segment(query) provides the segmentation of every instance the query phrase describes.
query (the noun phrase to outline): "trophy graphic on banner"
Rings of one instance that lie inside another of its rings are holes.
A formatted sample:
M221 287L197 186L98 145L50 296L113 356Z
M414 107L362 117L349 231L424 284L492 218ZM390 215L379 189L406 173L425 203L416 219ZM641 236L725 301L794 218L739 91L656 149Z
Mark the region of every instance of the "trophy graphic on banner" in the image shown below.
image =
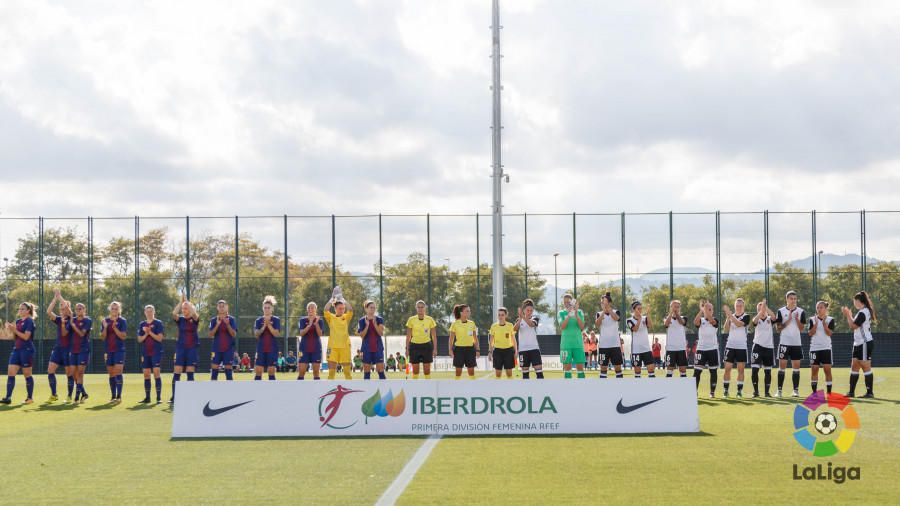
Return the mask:
M344 302L345 300L343 296L341 287L339 286L335 286L332 293L332 301L337 302Z

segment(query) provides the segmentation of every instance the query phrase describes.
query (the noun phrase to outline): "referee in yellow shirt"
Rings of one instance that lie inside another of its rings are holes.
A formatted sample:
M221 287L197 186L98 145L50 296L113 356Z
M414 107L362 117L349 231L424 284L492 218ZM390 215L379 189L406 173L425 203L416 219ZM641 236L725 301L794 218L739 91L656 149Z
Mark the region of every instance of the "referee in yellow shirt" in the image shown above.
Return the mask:
M349 334L349 325L352 321L353 311L349 301L336 301L332 298L324 307L324 317L329 329L329 336L327 353L328 373L328 380L334 380L336 373L337 364L341 365L345 379L352 380L351 369L351 346Z
M468 319L472 310L465 304L455 305L453 311L455 319L450 328L449 342L450 352L455 370L455 379L460 380L463 366L467 369L469 379L475 379L474 371L479 353L479 344L477 336L477 329L474 321Z
M506 377L511 379L513 370L515 366L515 358L517 354L514 326L506 321L508 312L504 306L498 309L498 321L492 324L489 330L489 355L492 359L494 367L496 378L500 378L503 370L506 370Z
M430 379L431 368L434 358L437 354L436 323L433 318L426 314L426 303L420 299L416 304L416 315L409 317L406 323L406 353L412 368L413 375L412 379L419 379L420 364L424 370L424 379Z

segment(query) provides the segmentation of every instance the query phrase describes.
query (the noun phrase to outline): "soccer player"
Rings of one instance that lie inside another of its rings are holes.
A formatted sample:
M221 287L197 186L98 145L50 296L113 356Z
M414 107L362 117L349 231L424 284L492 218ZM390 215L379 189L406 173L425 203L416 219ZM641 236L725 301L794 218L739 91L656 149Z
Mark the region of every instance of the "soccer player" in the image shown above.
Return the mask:
M58 401L57 390L56 372L59 366L63 366L67 379L68 394L67 401L71 401L74 384L74 370L69 361L72 313L71 304L63 299L59 290L55 290L53 299L47 309L47 317L57 326L57 339L51 354L48 366L48 378L51 394L48 403ZM58 301L60 308L60 315L56 315L52 310Z
M6 322L6 333L3 338L9 340L14 340L14 347L9 360L6 398L0 399L1 404L10 404L16 381L16 376L21 368L26 384L26 391L27 397L23 404L33 404L33 396L34 380L32 376L33 358L35 351L33 340L35 328L34 318L35 314L35 306L28 302L22 302L18 309L18 318L15 323Z
M454 305L453 312L455 320L451 325L449 331L449 349L455 371L455 380L461 379L462 367L467 368L468 378L475 380L474 370L480 354L477 333L477 328L475 322L469 319L472 310L465 304Z
M676 366L679 370L681 378L687 377L687 371L688 359L686 349L686 332L687 318L681 314L681 309L682 303L678 300L672 300L669 305L669 310L664 322L666 329L666 351L665 360L667 369L666 376L668 378L672 377Z
M178 331L172 386L172 396L168 404L174 404L176 385L181 378L181 373L186 372L187 381L194 381L194 375L198 360L199 334L199 316L194 306L182 291L181 302L176 305L172 312L172 320L177 323Z
M311 301L307 305L307 316L300 318L298 325L298 380L303 380L311 364L312 367L314 380L320 380L320 371L322 359L322 348L321 337L324 333L324 328L322 319L317 314L317 304Z
M598 358L600 369L599 378L606 378L609 365L613 365L616 378L623 378L622 368L624 360L620 339L618 323L622 314L612 306L611 292L606 292L601 298L600 304L601 310L595 314L595 324L600 330L598 345Z
M276 303L275 297L271 295L266 295L263 302L263 315L255 320L254 333L257 338L256 360L254 366L255 380L261 380L263 371L267 372L269 381L274 381L276 377L276 364L279 350L278 339L280 335L280 318L274 315L274 310Z
M237 331L237 326L235 318L229 314L229 306L225 300L219 300L216 305L217 314L210 319L208 330L208 336L213 338L213 354L211 368L211 381L217 381L220 367L224 365L226 380L233 381L235 338Z
M819 300L816 304L816 314L809 319L810 351L811 379L811 388L813 392L817 392L819 367L824 368L827 394L832 394L832 348L831 337L835 328L835 320L828 313L829 303Z
M655 378L655 370L656 362L652 353L649 337L649 331L651 326L651 322L648 315L643 314L643 309L640 301L634 301L632 304L632 316L626 320L626 325L632 331L631 348L632 363L635 378L641 378L642 366L647 368L649 378Z
M374 301L368 300L364 304L365 315L359 319L358 324L357 335L362 338L362 345L361 347L364 379L371 379L371 372L373 365L378 373L379 379L386 379L384 359L384 342L383 338L384 328L384 319L376 314L376 305Z
M125 357L125 339L127 335L127 320L121 316L121 303L114 301L108 305L108 317L103 319L101 323L101 334L105 340L106 363L111 393L110 403L120 404L123 385L123 373Z
M801 343L801 332L807 322L807 316L804 310L797 306L798 297L796 292L792 290L785 293L786 305L777 311L775 321L776 329L780 332L779 347L779 355L778 388L775 397L782 397L782 391L785 378L785 370L788 360L792 366L792 382L793 388L792 397L799 397L800 369L801 361L803 357Z
M327 354L329 372L328 379L335 379L337 364L341 365L345 379L352 380L351 367L351 346L349 334L349 325L352 320L353 310L349 301L332 299L328 301L323 309L325 321L328 325L329 331L329 338ZM330 311L333 307L334 312Z
M498 321L492 324L489 330L489 353L492 358L496 378L500 378L504 369L506 373L506 377L511 379L517 353L514 326L507 322L508 310L504 307L498 308Z
M694 375L698 389L703 369L708 369L709 373L710 390L709 397L714 399L717 380L717 372L719 365L719 351L717 331L719 323L714 315L712 303L701 299L700 309L694 320L694 324L698 329L698 341L695 359L695 368Z
M415 303L416 315L409 317L406 323L406 353L412 368L413 375L412 379L418 379L421 365L425 379L430 379L431 365L437 353L436 321L426 314L426 305L424 301L420 300Z
M586 359L582 337L582 333L586 325L583 311L579 309L579 304L569 292L563 295L563 308L557 313L557 320L561 328L560 349L560 360L563 366L565 378L571 378L573 364L576 369L578 378L585 378L584 367Z
M162 393L161 364L164 350L164 325L162 321L156 318L154 305L146 305L144 309L145 319L138 326L137 341L141 344L142 356L141 360L144 383L145 397L140 403L147 404L151 402L151 374L153 374L156 394L156 403L160 405Z
M729 391L732 368L736 365L738 371L737 376L737 397L742 399L746 363L747 359L747 329L751 320L750 316L745 313L745 301L741 298L736 298L733 311L726 305L722 306L725 317L724 330L727 334L723 383L723 388L724 397L729 397Z
M517 332L517 342L519 357L519 365L522 370L522 375L523 379L530 379L530 373L529 368L533 368L537 379L544 379L542 368L542 359L537 336L537 328L539 324L539 317L535 316L534 303L532 299L525 299L518 310L518 318L514 325Z
M752 397L759 398L759 369L764 368L764 386L765 397L770 397L771 375L771 370L774 363L774 342L773 323L775 319L775 313L768 307L765 299L757 304L757 312L752 321L754 328L753 346L751 353L751 374L754 392Z
M75 317L71 323L72 335L70 341L70 356L69 361L74 368L75 384L75 403L83 403L89 398L83 383L85 370L90 357L90 334L92 327L92 319L86 316L86 306L82 303L75 304Z
M877 315L870 297L866 291L860 291L854 295L853 304L857 311L856 315L851 318L851 309L842 306L842 312L847 320L848 324L853 331L854 343L851 366L849 397L855 397L855 390L859 377L859 370L862 369L867 392L863 398L874 398L873 385L874 381L871 363L874 347L874 339L871 332L871 324L877 321Z

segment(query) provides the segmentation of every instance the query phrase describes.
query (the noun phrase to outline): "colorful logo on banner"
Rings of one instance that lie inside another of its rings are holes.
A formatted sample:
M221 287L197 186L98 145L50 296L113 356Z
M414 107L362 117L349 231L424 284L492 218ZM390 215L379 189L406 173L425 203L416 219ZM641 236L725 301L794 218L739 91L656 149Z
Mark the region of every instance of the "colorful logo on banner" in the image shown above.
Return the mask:
M796 406L793 417L795 430L794 438L801 446L817 457L828 457L839 453L846 453L854 443L856 432L860 427L860 420L848 397L838 394L826 394L822 391L817 391L806 398L801 404Z
M376 393L364 402L361 407L361 412L366 418L366 423L368 423L368 418L373 417L385 417L389 416L394 417L400 416L405 411L406 401L404 393L402 389L396 397L390 389L386 395L382 396L379 388Z
M357 420L347 425L339 425L337 423L332 423L341 408L344 398L349 394L361 392L361 390L356 390L348 389L340 385L319 397L318 409L319 421L323 423L320 427L327 426L334 429L346 429L356 424Z

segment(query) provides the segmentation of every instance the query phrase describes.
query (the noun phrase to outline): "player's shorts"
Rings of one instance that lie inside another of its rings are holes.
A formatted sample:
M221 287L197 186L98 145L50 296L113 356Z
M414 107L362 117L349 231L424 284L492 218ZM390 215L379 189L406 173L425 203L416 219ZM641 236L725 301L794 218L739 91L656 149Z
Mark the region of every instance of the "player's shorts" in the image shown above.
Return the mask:
M756 344L754 343L751 354L751 364L756 367L772 367L774 364L774 349Z
M269 352L257 351L256 354L255 367L261 367L265 368L277 366L278 352L274 351Z
M624 359L621 348L617 347L610 348L598 348L598 361L601 366L606 367L611 364L614 366L620 366L624 364Z
M652 352L643 352L641 353L634 353L631 355L632 359L632 367L645 366L645 367L656 363L656 359L652 356Z
M340 348L328 348L327 353L327 359L329 362L333 362L341 364L346 364L351 362L351 349L348 347L342 347Z
M50 363L54 363L60 366L67 366L71 365L69 358L70 352L68 347L63 347L57 346L53 348L49 361Z
M779 345L779 360L802 360L803 356L802 347L798 345Z
M142 355L141 362L141 369L153 369L160 368L163 354L161 350L159 353L155 353L151 355Z
M453 366L456 368L472 368L476 367L476 353L474 345L472 346L454 346Z
M828 349L829 350L810 350L810 365L833 365L832 356L832 350Z
M852 358L863 361L868 361L872 360L873 353L874 349L874 341L868 341L863 344L859 345L855 345L853 349Z
M25 349L14 349L10 356L9 365L15 365L24 368L28 368L32 367L34 352L33 350Z
M180 348L176 350L174 366L187 367L196 367L198 362L198 352L196 347L187 349Z
M571 365L584 364L586 359L583 347L579 346L577 347L565 348L561 348L560 353L560 362L563 364L573 364Z
M501 369L512 370L515 366L515 352L514 348L510 347L508 348L495 348L493 351L493 366L495 370L503 370Z
M524 368L542 366L542 358L541 353L539 349L534 349L532 350L519 350L519 363L520 367Z
M374 364L384 363L384 351L373 351L375 352L367 351L362 352L362 363L365 364L376 365Z
M413 343L411 342L409 346L409 362L413 364L424 363L432 363L434 358L434 348L432 343Z
M742 363L746 364L747 360L747 350L745 349L725 348L725 362L731 363L735 364Z
M225 365L234 365L234 350L233 349L223 352L214 352L211 364L212 366Z
M685 350L674 350L670 351L666 351L666 366L669 368L676 368L687 367L688 363L687 358L687 354Z
M75 366L85 366L89 363L90 351L86 350L76 353L70 351L69 357L69 361L70 365Z
M322 360L322 351L316 352L301 352L298 358L298 364L301 363L311 364L314 363L321 364Z
M106 366L113 366L120 365L124 364L125 358L125 351L116 351L112 352L106 352L106 360L105 362Z
M719 352L716 348L712 350L698 350L695 355L695 368L699 368L706 367L710 369L717 369L719 366Z

